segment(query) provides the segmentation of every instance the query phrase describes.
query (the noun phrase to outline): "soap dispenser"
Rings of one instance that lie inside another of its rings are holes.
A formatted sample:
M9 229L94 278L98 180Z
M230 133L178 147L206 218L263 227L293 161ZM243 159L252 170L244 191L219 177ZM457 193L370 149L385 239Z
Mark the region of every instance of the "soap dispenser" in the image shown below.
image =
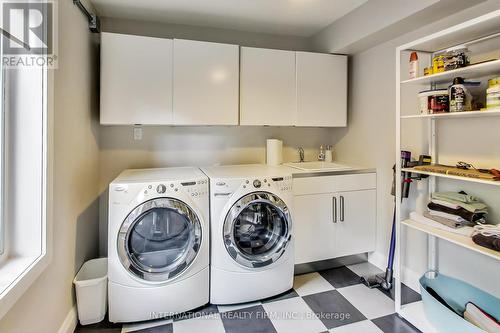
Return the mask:
M331 144L326 146L325 157L325 162L332 162L333 160L333 153Z

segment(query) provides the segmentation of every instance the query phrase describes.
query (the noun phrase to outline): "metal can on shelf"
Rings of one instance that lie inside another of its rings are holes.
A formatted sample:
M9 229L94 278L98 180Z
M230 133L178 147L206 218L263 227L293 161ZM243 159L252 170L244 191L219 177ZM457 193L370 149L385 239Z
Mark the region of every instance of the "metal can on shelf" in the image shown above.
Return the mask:
M443 72L445 71L444 64L444 59L443 55L435 55L432 61L433 65L433 72L434 74L438 73Z
M439 89L437 90L431 90L423 91L418 94L419 100L419 107L421 114L432 114L449 112L449 95L447 89Z
M500 77L496 77L496 78L489 79L488 82L488 86L489 88L493 87L497 85L500 85Z
M500 108L500 84L497 84L487 89L486 105L487 109L493 109Z

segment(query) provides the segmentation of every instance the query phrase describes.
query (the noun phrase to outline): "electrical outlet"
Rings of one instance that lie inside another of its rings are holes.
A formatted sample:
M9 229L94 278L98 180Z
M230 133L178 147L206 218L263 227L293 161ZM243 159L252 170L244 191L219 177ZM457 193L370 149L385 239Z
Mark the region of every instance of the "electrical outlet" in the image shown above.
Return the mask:
M134 126L133 132L134 140L142 140L143 136L143 131L142 127L140 127L136 126L135 128Z

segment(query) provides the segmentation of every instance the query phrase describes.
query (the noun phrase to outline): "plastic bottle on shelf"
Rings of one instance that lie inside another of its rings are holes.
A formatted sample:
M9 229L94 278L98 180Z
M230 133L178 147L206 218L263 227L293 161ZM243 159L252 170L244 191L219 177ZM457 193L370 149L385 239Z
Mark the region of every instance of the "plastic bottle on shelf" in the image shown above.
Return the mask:
M453 81L453 85L450 86L449 91L450 108L450 112L457 112L470 111L472 102L472 96L464 84L464 79L460 77L456 77Z
M419 66L418 61L418 57L417 52L412 52L410 56L409 69L409 78L412 79L418 77Z

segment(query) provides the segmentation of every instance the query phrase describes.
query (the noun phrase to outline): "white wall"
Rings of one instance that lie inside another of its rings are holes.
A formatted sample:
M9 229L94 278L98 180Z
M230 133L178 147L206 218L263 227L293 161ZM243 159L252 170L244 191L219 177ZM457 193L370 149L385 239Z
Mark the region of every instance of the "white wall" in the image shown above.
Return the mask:
M408 0L370 0L314 35L311 39L311 43L316 50L324 52L353 54L368 49L386 41L397 37L460 11L478 4L486 0L422 0L418 1Z
M500 1L489 1L403 36L354 55L350 63L349 112L349 126L345 135L341 137L336 147L339 159L376 166L378 172L377 231L377 250L369 259L380 266L385 266L391 227L393 204L393 198L390 193L395 146L395 47L422 36L499 8ZM437 129L444 139L438 143L443 163L453 163L463 159L485 166L500 166L500 146L487 143L486 139L498 141L500 124L499 119L454 120L443 120ZM500 267L492 260L463 249L441 242L442 254L440 260L441 270L458 276L475 283L497 295L500 293L497 281L493 276L500 276ZM412 271L413 278L425 270L426 240L421 233L413 232L408 235L409 250L404 258ZM451 183L442 185L454 189L465 189L481 197L497 209L497 213L492 218L500 223L500 216L497 207L500 199L498 190L458 183ZM416 155L425 152L419 140L425 132L425 125L418 120L412 120L404 126L405 136L415 138L404 142ZM487 274L477 274L474 267L481 263ZM480 145L476 144L476 140L485 143Z
M54 150L53 227L53 255L52 262L9 312L0 321L0 333L56 333L74 304L74 298L72 290L72 279L84 260L97 256L98 210L98 140L96 71L97 51L96 44L88 30L87 21L72 3L72 1L58 1L59 11L59 69L55 70Z
M202 166L221 164L265 163L265 153L266 138L277 138L284 141L284 161L298 161L297 147L302 146L305 151L306 160L316 160L320 145L333 144L332 131L344 131L340 129L276 127L232 126L224 127L220 126L210 127L143 127L144 136L142 141L133 141L133 128L128 126L101 126L100 133L100 190L101 194L100 203L100 254L105 254L107 250L107 185L122 171L129 168L144 168L195 165Z
M137 21L136 20L113 18L102 18L102 31L155 37L187 39L215 42L234 44L245 46L292 50L302 50L307 51L309 48L309 39L302 37L259 33L247 32L225 29L176 24Z

